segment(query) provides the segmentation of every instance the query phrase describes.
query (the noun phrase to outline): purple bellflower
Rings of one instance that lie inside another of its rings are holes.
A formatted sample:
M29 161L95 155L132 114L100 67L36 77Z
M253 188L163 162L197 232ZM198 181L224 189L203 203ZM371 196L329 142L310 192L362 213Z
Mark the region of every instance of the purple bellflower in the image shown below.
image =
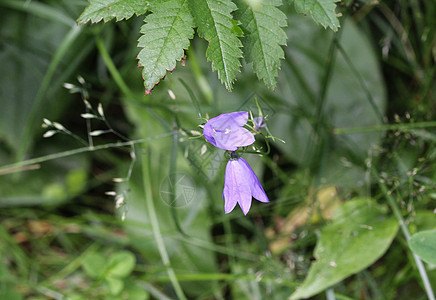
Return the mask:
M216 147L226 150L233 151L237 150L237 147L242 147L250 145L255 141L254 135L248 130L243 127L248 122L248 112L240 111L239 112L225 113L211 119L204 125L203 133L207 141Z
M225 180L223 193L223 197L225 200L225 212L226 214L232 211L238 202L245 216L249 212L251 205L252 197L261 202L270 202L256 175L247 162L242 158L240 158L236 152L232 152L231 157L227 164L225 172Z

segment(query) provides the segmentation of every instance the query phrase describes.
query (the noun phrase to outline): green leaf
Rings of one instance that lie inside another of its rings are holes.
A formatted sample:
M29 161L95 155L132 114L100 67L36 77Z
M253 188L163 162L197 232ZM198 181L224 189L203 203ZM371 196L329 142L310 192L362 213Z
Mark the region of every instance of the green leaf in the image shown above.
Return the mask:
M231 90L234 81L236 77L236 72L240 70L241 64L239 60L242 56L242 52L240 48L242 44L238 37L240 30L232 18L231 12L237 9L236 5L229 0L190 0L191 11L198 27L198 34L209 42L209 45L206 52L207 59L212 62L212 70L218 72L218 77L228 90Z
M397 232L398 227L398 223L395 218L386 217L382 208L374 201L367 199L356 199L347 202L339 208L334 217L333 223L324 227L319 240L314 251L314 255L316 260L311 266L308 274L302 285L291 297L292 300L310 297L339 282L345 278L362 270L370 265L383 255L390 245Z
M120 251L110 256L109 260L109 264L108 277L114 277L123 278L129 275L132 271L136 263L136 261L135 257L131 252L125 251Z
M315 22L321 24L325 28L330 27L333 31L337 31L340 26L338 18L342 14L336 14L335 9L337 0L293 0L295 9L299 13L306 14L310 14ZM292 0L289 1L292 2Z
M413 252L423 259L425 261L431 264L436 265L436 230L428 230L422 231L417 233L413 235L409 241L409 246Z
M91 253L84 257L82 264L82 266L86 274L92 278L97 279L103 272L106 267L106 262L102 255L99 253Z
M124 287L124 281L116 277L109 277L111 276L107 277L106 276L105 280L109 288L111 294L113 295L117 295L122 291Z
M156 5L153 9L153 13L147 16L145 20L146 24L142 26L141 31L142 35L139 40L138 47L143 47L138 56L139 64L144 67L142 73L145 87L149 92L165 75L167 70L173 70L176 65L176 61L181 60L184 55L184 49L189 48L189 39L192 39L194 34L193 27L193 19L189 11L187 0L173 0Z
M138 16L146 13L148 9L148 5L147 1L141 0L89 0L90 3L88 7L86 8L77 21L80 23L87 23L89 20L93 23L100 22L102 19L106 22L111 20L115 17L117 22L124 19L129 19L134 13Z
M242 23L241 26L245 34L242 40L245 54L245 59L247 63L253 62L253 68L256 73L258 78L264 81L267 86L273 90L276 86L276 82L275 77L277 77L280 66L280 59L284 59L284 53L280 45L285 45L287 37L282 28L286 26L287 16L275 6L282 5L281 0L268 0L257 2L242 0L235 1L239 9L234 13L235 17Z

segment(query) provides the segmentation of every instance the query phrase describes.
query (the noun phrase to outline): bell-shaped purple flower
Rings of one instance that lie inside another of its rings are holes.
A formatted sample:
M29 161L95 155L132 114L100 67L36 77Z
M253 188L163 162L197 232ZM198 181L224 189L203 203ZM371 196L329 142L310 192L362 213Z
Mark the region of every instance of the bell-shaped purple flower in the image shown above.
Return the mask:
M241 111L237 112L229 113L224 113L216 117L209 120L204 126L203 133L207 141L216 147L226 150L235 151L238 147L242 147L250 145L255 141L254 135L248 130L243 127L248 122L248 112Z
M225 212L226 214L232 211L238 202L245 216L249 212L251 205L252 197L261 202L270 202L256 175L247 162L242 158L234 158L237 157L236 151L232 153L232 158L228 161L225 172L225 180L223 193L223 197L225 200Z

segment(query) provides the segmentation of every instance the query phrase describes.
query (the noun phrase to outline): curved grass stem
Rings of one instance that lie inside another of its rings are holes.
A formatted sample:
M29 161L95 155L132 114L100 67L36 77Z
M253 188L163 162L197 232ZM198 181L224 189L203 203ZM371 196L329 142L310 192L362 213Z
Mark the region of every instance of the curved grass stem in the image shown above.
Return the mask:
M168 137L173 135L177 133L177 131L172 131L161 135L135 140L124 142L109 143L101 145L84 147L66 151L51 154L27 160L22 161L17 163L6 165L0 168L0 176L3 175L16 172L25 170L29 166L33 166L32 169L37 168L34 166L47 161L70 156L86 152L92 152L105 149L116 148L131 146L137 144L145 143L152 140Z
M160 228L154 204L152 192L151 185L152 187L149 161L150 157L149 156L145 157L142 157L141 161L142 163L143 181L144 185L144 192L145 200L152 228L153 233L161 258L163 264L166 268L171 283L179 300L183 300L187 299L184 294L182 289L178 281L174 270L171 266L169 257L163 238Z

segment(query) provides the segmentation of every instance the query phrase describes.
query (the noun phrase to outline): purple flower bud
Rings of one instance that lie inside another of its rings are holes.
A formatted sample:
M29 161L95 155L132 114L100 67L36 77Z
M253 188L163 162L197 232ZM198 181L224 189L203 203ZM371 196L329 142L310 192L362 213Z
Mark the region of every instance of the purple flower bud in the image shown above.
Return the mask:
M253 118L254 128L257 131L259 131L261 128L266 127L266 123L265 120L263 116L261 116Z
M248 112L240 111L239 112L225 113L209 120L204 126L203 133L207 141L216 147L226 150L233 151L237 150L237 147L242 147L250 145L255 141L254 135L249 131L242 127L248 122Z
M225 212L226 214L232 211L238 202L245 216L251 208L252 197L261 202L269 202L269 200L261 185L259 180L247 162L242 158L237 158L233 157L228 161L225 172L225 180L223 193L223 197L225 200Z

